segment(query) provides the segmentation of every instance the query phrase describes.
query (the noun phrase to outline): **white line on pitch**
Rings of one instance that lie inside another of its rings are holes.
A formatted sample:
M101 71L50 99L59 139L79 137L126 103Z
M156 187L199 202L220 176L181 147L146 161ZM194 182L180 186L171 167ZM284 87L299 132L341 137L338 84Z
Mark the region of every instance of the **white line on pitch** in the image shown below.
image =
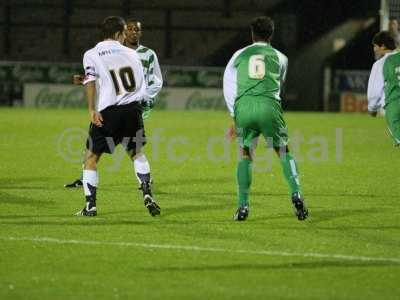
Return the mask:
M238 254L246 254L281 257L295 257L316 258L320 258L353 261L376 262L388 262L398 264L400 264L400 258L382 257L375 257L359 256L336 254L310 253L288 252L261 250L239 250L220 248L212 248L208 247L176 245L162 244L135 243L133 242L113 242L101 241L79 240L66 240L47 237L0 237L0 240L7 241L25 241L41 243L68 244L89 245L110 246L131 247L153 249L165 249L180 250L202 252L216 252Z

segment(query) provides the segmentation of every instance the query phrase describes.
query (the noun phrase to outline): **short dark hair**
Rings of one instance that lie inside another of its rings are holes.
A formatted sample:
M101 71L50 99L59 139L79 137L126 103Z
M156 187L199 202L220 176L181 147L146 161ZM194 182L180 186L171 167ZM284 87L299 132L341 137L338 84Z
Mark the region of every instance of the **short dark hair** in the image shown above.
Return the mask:
M101 27L102 34L104 39L110 38L114 38L115 33L119 32L123 32L124 28L126 24L125 20L121 17L117 16L109 16L103 20Z
M254 36L255 36L264 40L268 41L272 38L274 31L274 21L269 17L265 16L261 16L253 19L250 25L251 30Z
M396 49L396 46L395 41L393 37L389 31L381 31L374 35L372 42L374 44L381 47L381 46L385 46L387 49L392 50Z

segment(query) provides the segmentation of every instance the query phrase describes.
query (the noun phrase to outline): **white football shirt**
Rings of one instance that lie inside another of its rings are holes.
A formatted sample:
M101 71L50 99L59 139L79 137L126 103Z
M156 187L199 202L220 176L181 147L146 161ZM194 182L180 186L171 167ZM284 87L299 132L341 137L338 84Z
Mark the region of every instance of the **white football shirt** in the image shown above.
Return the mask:
M109 106L116 105L125 105L135 101L141 101L147 96L144 76L142 64L135 50L129 48L124 46L117 41L109 40L100 42L93 48L85 52L83 59L83 64L85 72L85 78L83 84L96 80L97 98L97 111L101 111Z

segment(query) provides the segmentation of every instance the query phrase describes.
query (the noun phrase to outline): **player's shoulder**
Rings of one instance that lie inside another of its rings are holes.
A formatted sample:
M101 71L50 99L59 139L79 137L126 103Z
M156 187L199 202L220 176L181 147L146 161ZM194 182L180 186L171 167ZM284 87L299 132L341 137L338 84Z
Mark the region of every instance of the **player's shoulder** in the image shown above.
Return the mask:
M395 59L400 57L400 53L399 50L394 50L394 51L387 53L375 62L374 65L381 65L385 64L386 61L391 61L389 60Z
M282 63L287 64L288 62L288 57L283 53L277 49L272 47L272 48L275 52L279 59Z
M121 44L120 46L121 50L125 52L130 54L135 53L136 55L136 51L133 49Z
M245 53L247 49L251 48L254 45L252 44L247 46L246 46L242 48L241 48L234 53L231 58L231 61L235 61L241 57L243 53L244 54Z
M272 48L277 54L279 56L287 60L288 58L284 53L277 49L273 47Z
M254 42L253 44L248 45L242 48L241 48L234 53L234 56L237 56L243 53L247 50L250 49L255 46Z
M93 57L96 52L96 50L94 46L93 48L91 48L85 51L83 56L84 58L87 57L85 58L89 57Z
M87 55L93 54L92 53L94 49L95 48L91 48L89 49L84 52L84 56Z
M124 45L121 45L121 48L122 50L127 56L132 57L132 56L139 60L140 60L140 59L137 52L135 52L137 51Z
M153 49L152 49L148 47L143 45L139 45L137 49L135 50L139 53L146 54L150 54L148 55L153 54L154 56L155 52Z
M389 56L389 55L385 54L387 55L385 55L374 62L373 67L372 65L372 70L374 70L383 68L384 65L386 61Z
M398 65L398 63L400 58L400 54L399 50L396 50L390 53L387 53L385 56L380 59L383 59L385 64L387 62L392 62L397 65Z

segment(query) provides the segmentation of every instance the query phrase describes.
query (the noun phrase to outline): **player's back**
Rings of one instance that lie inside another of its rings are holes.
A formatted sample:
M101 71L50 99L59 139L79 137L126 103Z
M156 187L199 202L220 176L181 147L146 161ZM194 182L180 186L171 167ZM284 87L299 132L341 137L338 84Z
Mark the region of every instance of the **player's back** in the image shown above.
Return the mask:
M251 96L251 97L260 96L280 101L281 86L285 77L287 65L287 57L274 48L270 44L257 42L238 51L234 63L234 65L237 71L237 95L236 100L242 97Z
M98 112L109 106L114 105L121 105L128 104L132 102L142 100L145 94L145 85L142 65L136 51L122 45L118 41L108 40L99 43L93 48L87 51L84 56L84 63L85 71L91 71L96 77L96 81L98 89Z
M383 62L383 72L385 83L385 99L386 105L391 102L395 100L399 101L400 97L400 52L395 52L387 54L386 56L382 58Z

